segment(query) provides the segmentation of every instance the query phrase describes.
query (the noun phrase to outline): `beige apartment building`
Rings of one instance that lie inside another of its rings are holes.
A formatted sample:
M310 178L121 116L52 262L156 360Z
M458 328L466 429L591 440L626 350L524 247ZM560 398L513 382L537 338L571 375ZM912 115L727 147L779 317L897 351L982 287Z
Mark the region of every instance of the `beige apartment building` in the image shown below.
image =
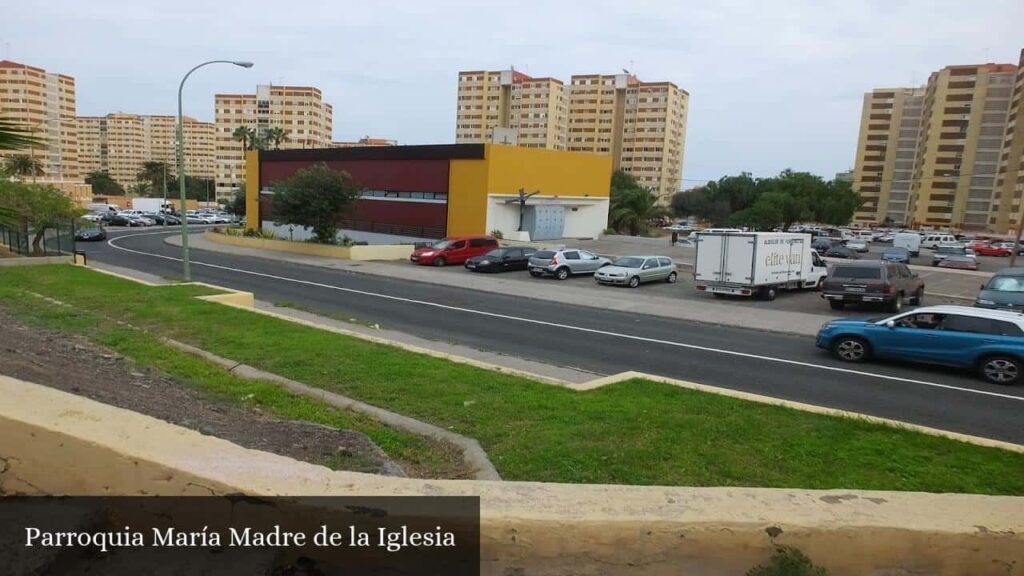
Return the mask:
M18 152L0 150L0 157L16 153L27 153L38 158L41 162L45 178L51 181L77 181L81 177L78 161L77 127L75 122L76 102L74 78L59 73L48 73L45 69L0 59L0 117L25 127L46 143L42 147Z
M138 181L138 175L147 161L164 162L169 166L169 175L177 175L176 144L176 116L166 115L143 115L123 113L112 113L101 117L80 116L76 118L79 136L79 155L83 176L95 171L104 171L126 189ZM185 168L187 175L200 178L214 179L214 124L185 117L183 121Z
M1003 148L996 176L993 209L996 218L995 225L996 230L1012 233L1018 233L1022 225L1024 188L1024 49L1022 49L1011 95L1010 107L1008 113Z
M629 74L573 76L568 87L555 78L534 78L514 70L499 71L465 71L459 73L456 143L488 142L612 155L614 167L630 173L643 185L655 190L664 202L681 187L688 99L688 94L670 82L646 83Z
M315 87L293 86L258 85L255 94L215 94L215 171L216 193L218 199L230 198L244 181L245 169L243 142L234 139L233 134L238 127L247 127L260 134L273 127L280 127L287 135L287 139L280 144L280 149L326 148L331 146L333 130L333 111L331 105L323 102L321 91Z
M988 64L948 66L930 75L927 85L920 88L879 89L865 95L855 166L855 186L865 202L855 216L855 223L863 225L881 224L889 221L898 226L1005 233L1015 212L1013 190L1006 191L1006 178L999 179L1000 170L1013 171L1012 153L1014 145L1021 146L1010 118L1015 82L1020 82L1020 72L1015 64Z
M924 88L893 88L876 90L864 95L861 122L853 180L854 185L860 192L862 204L854 217L854 222L867 225L880 224L887 221L901 225L907 221L913 172L923 109L925 92Z

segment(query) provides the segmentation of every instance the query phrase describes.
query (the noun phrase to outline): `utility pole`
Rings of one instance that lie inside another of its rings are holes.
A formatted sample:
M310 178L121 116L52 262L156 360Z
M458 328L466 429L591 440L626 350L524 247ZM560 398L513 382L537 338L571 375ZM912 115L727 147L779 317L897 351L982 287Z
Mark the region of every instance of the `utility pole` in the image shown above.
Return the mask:
M165 161L163 164L163 198L161 208L161 210L164 214L166 216L167 196L168 189L167 186L167 164ZM167 224L166 217L163 219L163 227L166 228Z

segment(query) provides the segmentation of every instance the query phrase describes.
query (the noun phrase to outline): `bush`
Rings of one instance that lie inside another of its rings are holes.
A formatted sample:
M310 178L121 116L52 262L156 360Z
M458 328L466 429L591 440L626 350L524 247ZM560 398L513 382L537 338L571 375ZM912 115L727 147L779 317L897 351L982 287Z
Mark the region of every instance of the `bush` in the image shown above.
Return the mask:
M276 233L270 230L256 229L246 229L230 228L226 230L228 235L239 235L247 237L265 239L279 239Z
M767 566L759 565L747 572L746 576L827 576L827 571L823 568L814 566L810 559L798 549L786 546L777 546L774 551L772 557Z
M491 235L497 239L503 239L503 235L502 231L498 229L495 229L490 232Z
M607 235L615 235L619 234L619 232L613 228L606 228L602 233L602 234Z

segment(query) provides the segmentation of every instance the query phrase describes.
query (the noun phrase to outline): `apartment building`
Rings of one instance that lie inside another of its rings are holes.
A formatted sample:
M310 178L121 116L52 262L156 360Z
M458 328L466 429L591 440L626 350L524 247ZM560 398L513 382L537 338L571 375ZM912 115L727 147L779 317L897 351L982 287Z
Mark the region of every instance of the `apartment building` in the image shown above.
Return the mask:
M27 153L38 158L41 162L45 178L52 181L75 181L81 178L78 160L77 126L75 122L76 102L74 78L61 74L48 72L44 69L6 60L0 60L0 117L25 127L44 142L43 146L27 151L0 151L0 156L6 156L16 153Z
M374 138L369 136L365 136L356 141L335 141L331 143L330 148L377 147L398 146L398 140L379 138Z
M112 113L101 117L80 116L76 119L79 136L79 155L83 176L94 171L104 171L126 189L138 181L137 176L145 163L150 161L163 162L169 166L169 175L177 175L176 144L177 116L165 115L143 115L124 113ZM210 179L214 178L214 124L185 117L183 122L185 169L189 176Z
M246 127L261 135L272 127L282 128L288 137L280 145L280 149L328 148L332 145L333 123L333 111L331 105L323 102L321 91L315 87L293 86L259 85L254 94L215 94L215 172L216 194L218 199L230 198L242 183L245 175L244 144L233 136L238 127Z
M994 197L993 198L994 226L996 230L1016 234L1021 230L1023 213L1022 198L1024 194L1024 49L1022 49L1011 95L1010 107L1008 113L1003 148L996 174Z
M907 222L914 165L916 157L924 103L925 91L924 87L877 89L864 95L853 183L860 192L862 204L854 217L854 222L869 225L888 222L902 224Z
M1020 203L1014 180L1004 175L1019 169L1022 143L1015 121L1014 97L1019 99L1020 68L1013 64L985 64L948 66L931 74L923 88L878 89L865 95L855 165L855 187L861 194L863 205L855 216L855 222L864 225L890 223L901 226L1004 233L1019 220Z
M499 71L465 71L459 73L456 133L456 143L487 142L612 155L614 168L628 171L643 185L654 189L664 201L681 187L688 99L688 94L670 82L646 83L629 74L572 76L569 86L554 78L534 78L514 70Z
M558 150L566 150L566 130L568 111L564 84L555 78L534 78L515 70L498 71L465 71L459 73L457 102L456 143L492 142Z

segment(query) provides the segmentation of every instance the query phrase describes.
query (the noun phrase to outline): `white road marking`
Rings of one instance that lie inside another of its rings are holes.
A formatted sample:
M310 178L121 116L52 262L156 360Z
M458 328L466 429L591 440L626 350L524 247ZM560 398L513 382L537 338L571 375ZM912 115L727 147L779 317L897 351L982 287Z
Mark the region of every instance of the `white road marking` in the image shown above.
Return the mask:
M945 384L864 371L759 355L755 354L659 339L558 323L466 308L348 288L220 265L191 260L191 264L288 282L301 284L372 297L507 320L643 342L746 358L886 380L914 384L1018 401L1024 401L1024 397ZM180 262L181 258L150 253L118 246L114 241L132 237L165 234L162 232L150 232L122 236L106 241L113 248L136 254Z

